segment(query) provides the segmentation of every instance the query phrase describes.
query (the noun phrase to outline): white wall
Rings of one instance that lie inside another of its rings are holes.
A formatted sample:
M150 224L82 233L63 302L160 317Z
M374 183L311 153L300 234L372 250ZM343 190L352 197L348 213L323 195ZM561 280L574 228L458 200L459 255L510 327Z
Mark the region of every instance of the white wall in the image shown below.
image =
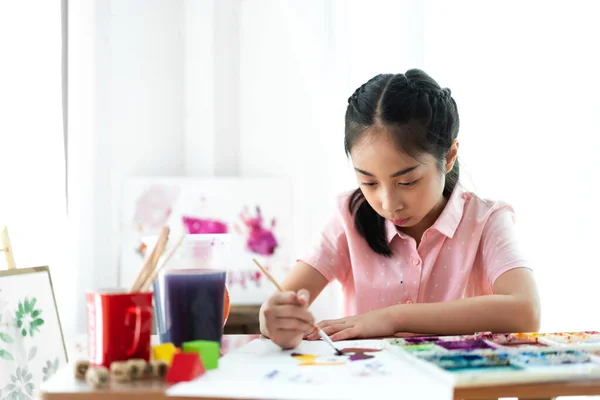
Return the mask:
M287 176L293 179L294 219L294 251L297 256L301 255L310 239L322 225L333 205L334 195L345 185L341 177L334 174L340 169L330 168L337 161L343 166L343 130L329 118L332 91L336 82L331 70L335 59L331 1L286 2L271 0L269 1L242 1L241 47L241 94L240 169L242 176ZM337 316L335 293L328 289L312 307L317 319Z
M585 1L540 3L515 1L487 2L430 0L426 2L426 66L433 76L452 88L462 116L460 138L465 176L470 176L478 194L511 202L515 207L524 245L536 274L544 305L542 323L542 330L567 330L592 329L600 324L600 315L586 313L587 305L596 303L597 283L600 277L597 253L600 191L597 156L600 140L597 111L600 107L600 61L595 50L600 31L597 21L600 4Z
M70 10L70 95L69 168L70 214L75 256L74 265L80 266L81 274L77 280L78 300L83 300L82 290L117 286L119 241L119 206L123 181L128 176L140 174L178 175L184 173L183 150L184 127L183 114L183 65L182 4L178 2L150 1L100 1L71 5ZM81 330L85 324L85 310L80 303L77 312L76 327Z
M320 230L333 209L335 197L341 192L357 187L343 149L345 101L356 88L376 74L383 72L398 72L423 64L422 2L413 0L397 1L359 1L337 0L283 1L278 0L260 1L242 1L241 50L241 139L240 166L242 175L249 176L259 175L290 176L294 183L294 220L295 248L299 256ZM313 307L316 319L340 316L339 294L335 287L322 294ZM361 29L365 21L378 21L367 29ZM389 38L394 38L392 51Z
M402 70L422 63L422 27L414 15L422 15L422 2L415 0L374 2L327 0L294 1L220 0L98 1L71 7L71 84L70 103L71 216L76 250L75 265L82 265L89 274L78 278L78 287L85 289L118 285L119 206L124 178L137 175L250 176L284 176L292 179L295 191L294 235L297 253L301 253L332 210L336 194L355 186L343 150L343 117L348 96L375 73ZM336 289L326 292L313 308L318 318L338 315ZM355 27L364 17L382 21L376 29L356 31ZM82 304L77 312L78 328L83 330L85 313ZM394 53L386 50L388 37L398 37ZM370 57L369 45L385 57ZM90 23L82 23L77 14L87 15Z
M120 206L123 184L128 176L238 175L239 131L239 66L237 0L135 0L126 2L114 1L76 2L69 7L69 103L69 176L70 238L73 270L68 273L73 285L58 306L71 311L74 300L78 305L76 312L66 311L66 330L84 331L85 327L85 310L83 302L83 290L119 286Z

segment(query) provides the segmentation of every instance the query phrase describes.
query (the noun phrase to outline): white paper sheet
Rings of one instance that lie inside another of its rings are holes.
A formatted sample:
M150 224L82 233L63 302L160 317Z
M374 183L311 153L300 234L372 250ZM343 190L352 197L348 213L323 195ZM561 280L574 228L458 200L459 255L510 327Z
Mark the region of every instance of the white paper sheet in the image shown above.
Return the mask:
M324 399L326 400L384 398L437 399L453 399L453 386L417 369L387 351L372 353L375 357L367 360L347 361L347 357L337 357L326 343L319 341L304 341L293 351L284 351L267 339L257 339L222 358L218 369L209 371L194 381L175 385L166 392L168 396L261 399L278 399L301 400ZM346 361L344 365L324 366L300 366L301 361L290 356L292 353L312 354L321 356L314 360L318 362L335 361ZM335 342L338 348L382 348L382 342L377 340Z

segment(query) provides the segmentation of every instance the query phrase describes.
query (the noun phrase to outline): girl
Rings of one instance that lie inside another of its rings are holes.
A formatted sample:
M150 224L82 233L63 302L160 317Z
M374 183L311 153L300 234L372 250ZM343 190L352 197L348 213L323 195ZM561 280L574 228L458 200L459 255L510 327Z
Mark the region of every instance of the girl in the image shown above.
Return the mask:
M429 334L466 334L483 331L506 332L538 331L540 323L540 306L535 281L515 238L513 209L505 203L481 199L465 190L459 182L458 151L459 118L456 104L449 89L443 89L423 71L412 69L403 74L377 75L357 89L349 99L345 119L345 149L352 162L360 188L338 198L336 214L322 232L319 243L299 260L283 284L286 292L273 294L261 307L260 318L261 332L283 348L294 348L304 339L318 339L313 327L314 321L308 307L330 281L336 279L341 283L345 301L345 318L323 321L318 324L333 340L388 336L401 332Z

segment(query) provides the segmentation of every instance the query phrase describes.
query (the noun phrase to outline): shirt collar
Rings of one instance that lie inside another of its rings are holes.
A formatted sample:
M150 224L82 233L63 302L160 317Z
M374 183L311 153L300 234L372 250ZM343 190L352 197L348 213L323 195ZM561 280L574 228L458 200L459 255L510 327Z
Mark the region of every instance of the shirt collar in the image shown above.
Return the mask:
M430 229L434 229L447 237L452 238L462 218L464 209L465 201L471 195L461 186L460 181L454 189L444 209L436 221ZM407 235L397 230L395 225L387 219L386 222L386 236L389 244L393 239L397 235L406 240Z

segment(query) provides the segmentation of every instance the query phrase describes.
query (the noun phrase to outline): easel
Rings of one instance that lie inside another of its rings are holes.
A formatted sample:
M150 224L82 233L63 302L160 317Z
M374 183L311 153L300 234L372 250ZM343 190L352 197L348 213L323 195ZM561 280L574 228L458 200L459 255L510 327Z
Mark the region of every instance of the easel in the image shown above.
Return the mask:
M14 258L13 251L10 241L7 228L5 226L0 232L0 241L3 247L0 248L0 252L5 252L5 256L7 263L7 267L10 271L10 269L16 269L16 266Z

